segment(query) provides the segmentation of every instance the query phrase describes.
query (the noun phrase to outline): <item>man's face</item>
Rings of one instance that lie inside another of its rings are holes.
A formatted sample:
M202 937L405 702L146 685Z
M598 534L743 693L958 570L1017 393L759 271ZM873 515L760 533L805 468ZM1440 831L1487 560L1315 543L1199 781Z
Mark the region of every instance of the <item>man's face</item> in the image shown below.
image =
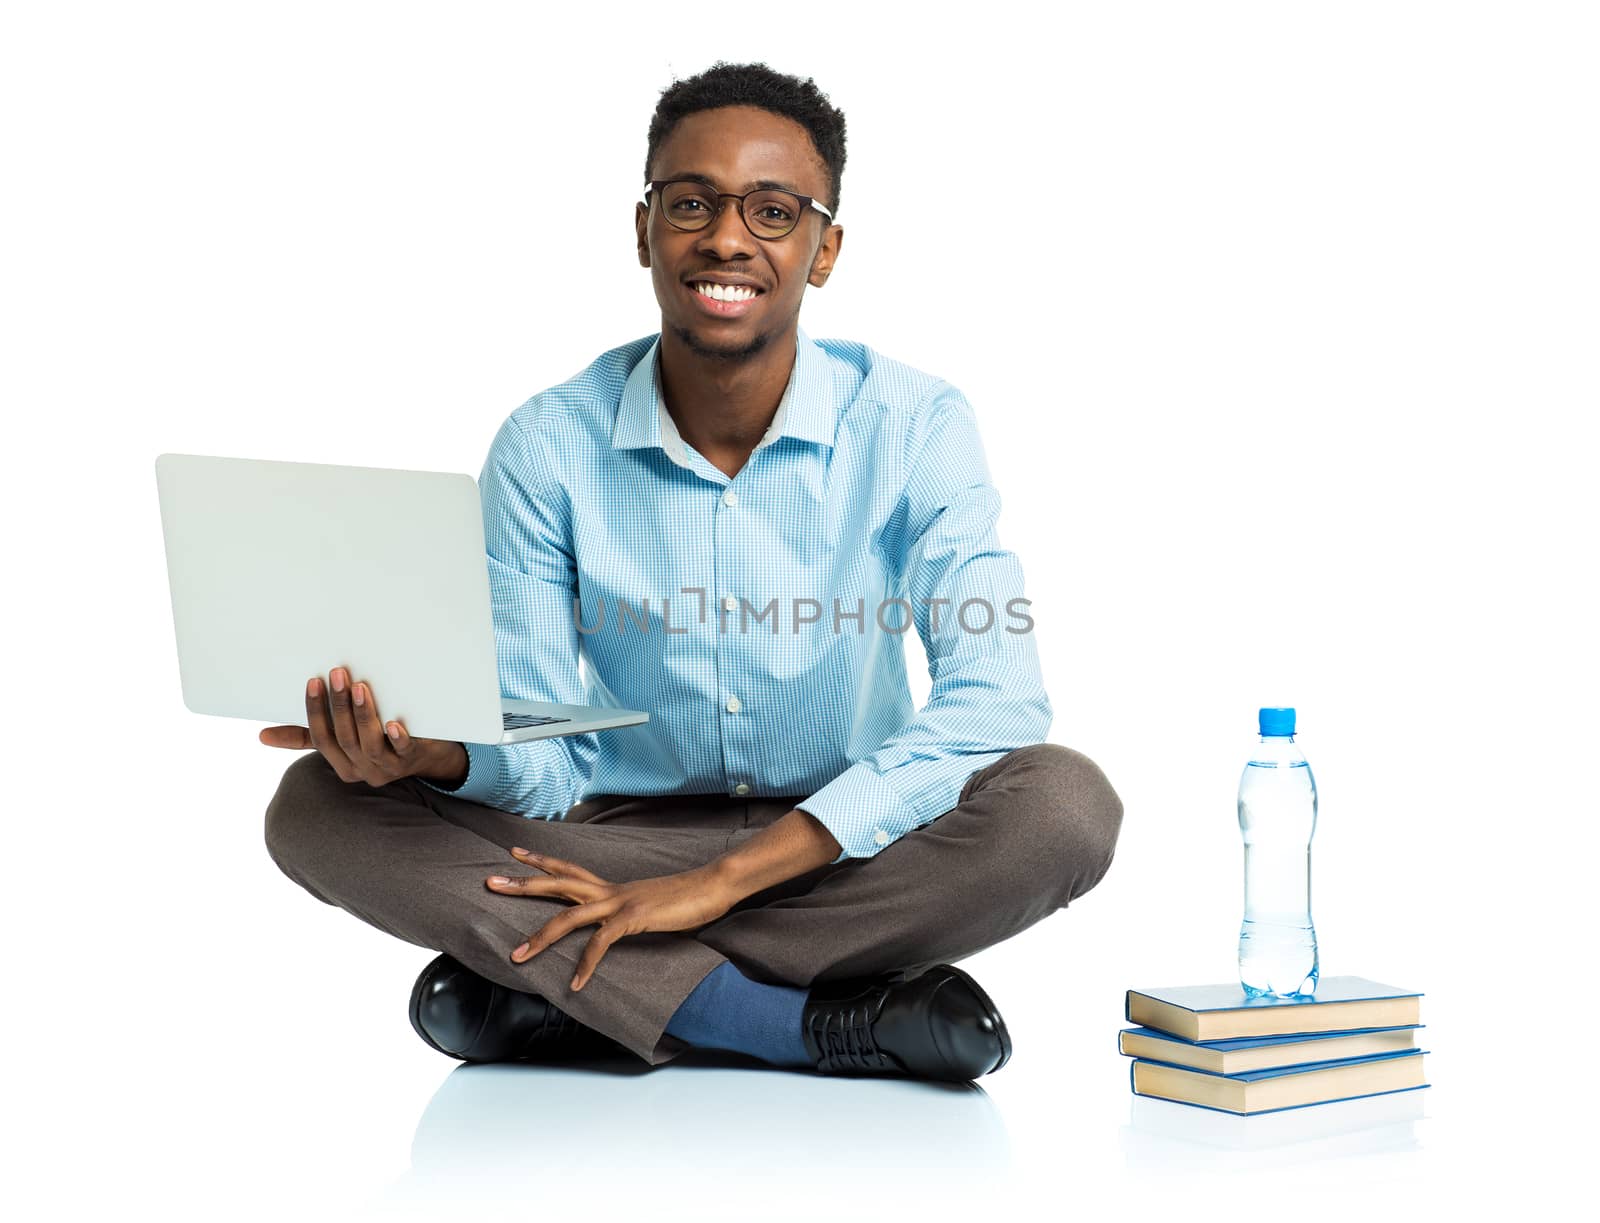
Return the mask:
M641 202L635 207L639 263L650 268L664 328L700 356L731 362L747 360L796 325L805 285L824 285L841 244L843 230L808 206L794 230L778 240L759 239L750 232L730 199L710 226L688 233L669 225L652 191L649 209ZM653 181L704 176L717 191L741 195L767 180L829 206L827 172L805 128L795 121L758 108L738 106L699 112L681 120L659 149L649 175ZM755 298L734 308L702 298L692 285L698 275L749 282L758 292Z

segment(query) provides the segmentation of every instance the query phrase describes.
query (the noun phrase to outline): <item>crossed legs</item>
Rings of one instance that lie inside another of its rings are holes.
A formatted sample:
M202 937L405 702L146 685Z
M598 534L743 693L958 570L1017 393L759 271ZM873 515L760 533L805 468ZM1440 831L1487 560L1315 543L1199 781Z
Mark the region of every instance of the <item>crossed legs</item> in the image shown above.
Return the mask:
M573 861L607 879L623 881L685 871L707 863L784 814L800 799L733 800L720 795L647 798L603 797L575 805L562 821L530 820L439 792L410 779L383 787L341 782L319 754L292 763L266 811L268 852L286 875L317 897L406 942L448 953L488 980L545 997L584 1024L611 1036L654 1066L671 1060L686 1046L663 1030L672 1014L704 976L727 958L752 978L804 987L819 980L885 973L911 976L936 963L959 960L1021 931L1092 888L1112 862L1123 806L1097 765L1072 749L1045 743L1018 749L970 777L955 808L866 859L846 859L755 894L697 932L653 932L617 941L583 991L567 987L593 927L574 930L523 964L512 964L509 951L567 905L558 899L498 895L483 886L484 877L516 868L506 852L512 844Z

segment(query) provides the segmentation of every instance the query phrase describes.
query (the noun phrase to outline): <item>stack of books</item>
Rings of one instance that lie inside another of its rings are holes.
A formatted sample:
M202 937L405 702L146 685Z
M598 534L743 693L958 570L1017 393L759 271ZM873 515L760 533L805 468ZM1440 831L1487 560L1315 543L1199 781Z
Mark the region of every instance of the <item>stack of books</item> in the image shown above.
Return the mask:
M1420 993L1398 989L1358 977L1343 976L1320 980L1313 996L1301 998L1247 998L1240 983L1127 991L1125 1017L1137 1026L1119 1032L1119 1052L1131 1058L1132 1092L1244 1116L1427 1087L1416 1033L1420 1028Z

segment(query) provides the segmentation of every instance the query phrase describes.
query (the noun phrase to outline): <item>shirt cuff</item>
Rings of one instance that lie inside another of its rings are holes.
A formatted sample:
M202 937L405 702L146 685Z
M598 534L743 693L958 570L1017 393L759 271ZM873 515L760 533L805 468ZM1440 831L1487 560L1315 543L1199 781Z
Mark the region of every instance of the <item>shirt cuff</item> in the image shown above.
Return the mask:
M870 858L917 826L917 817L910 805L866 762L855 764L798 806L818 819L842 846L841 854L829 865L851 858Z
M452 789L418 778L424 784L443 793L487 805L502 780L501 752L497 746L470 742L464 744L469 762L467 776L460 786Z

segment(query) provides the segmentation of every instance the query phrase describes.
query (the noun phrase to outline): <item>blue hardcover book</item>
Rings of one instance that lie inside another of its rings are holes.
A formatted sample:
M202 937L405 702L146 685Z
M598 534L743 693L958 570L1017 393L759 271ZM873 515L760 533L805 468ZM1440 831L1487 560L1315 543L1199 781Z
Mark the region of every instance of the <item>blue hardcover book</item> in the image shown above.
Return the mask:
M1248 997L1239 983L1126 991L1125 1015L1129 1022L1168 1033L1198 1044L1240 1038L1416 1026L1420 1024L1420 991L1403 990L1351 975L1321 979L1313 996L1298 998Z
M1218 1074L1231 1075L1247 1071L1347 1059L1414 1050L1416 1043L1415 1033L1422 1025L1403 1027L1249 1038L1196 1043L1150 1028L1130 1028L1119 1032L1119 1052L1126 1056L1178 1065Z
M1251 1071L1233 1075L1221 1075L1164 1063L1135 1059L1130 1065L1130 1082L1134 1093L1239 1115L1253 1115L1426 1087L1422 1049L1405 1052Z

